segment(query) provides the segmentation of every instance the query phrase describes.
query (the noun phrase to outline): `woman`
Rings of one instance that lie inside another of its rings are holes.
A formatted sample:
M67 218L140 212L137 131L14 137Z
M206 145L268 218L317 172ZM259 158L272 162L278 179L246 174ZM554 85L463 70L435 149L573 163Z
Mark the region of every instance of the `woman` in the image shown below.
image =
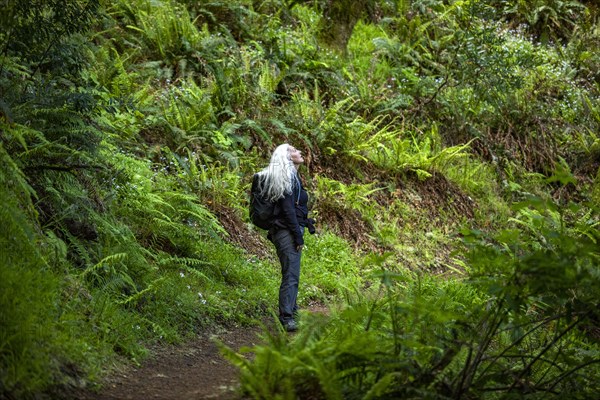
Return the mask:
M308 227L310 233L314 233L313 220L308 218L308 195L302 185L298 172L298 168L304 161L301 152L289 144L282 144L276 148L272 155L269 166L259 172L261 184L261 195L276 203L274 220L268 235L269 240L274 243L281 266L282 279L279 291L279 319L286 331L292 332L297 330L296 316L298 308L296 303L299 283L301 254L304 243L303 237L305 228Z

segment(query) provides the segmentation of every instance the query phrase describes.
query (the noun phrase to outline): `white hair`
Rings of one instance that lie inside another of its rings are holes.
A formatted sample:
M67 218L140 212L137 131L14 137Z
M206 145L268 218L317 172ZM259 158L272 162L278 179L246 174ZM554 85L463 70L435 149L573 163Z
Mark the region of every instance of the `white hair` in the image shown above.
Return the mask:
M271 201L276 201L288 194L292 193L294 174L296 173L296 169L291 159L290 149L290 145L286 143L278 146L274 151L272 155L268 166L258 173L264 179L260 179L263 183L260 187L260 193Z

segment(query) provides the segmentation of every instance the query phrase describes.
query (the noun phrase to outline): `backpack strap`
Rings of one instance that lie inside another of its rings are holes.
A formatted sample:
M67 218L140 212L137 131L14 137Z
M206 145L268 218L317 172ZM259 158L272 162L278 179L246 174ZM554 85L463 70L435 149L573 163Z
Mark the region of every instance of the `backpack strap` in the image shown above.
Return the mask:
M295 203L297 206L299 203L299 201L302 188L302 185L297 173L294 174L294 175L297 186L297 197Z

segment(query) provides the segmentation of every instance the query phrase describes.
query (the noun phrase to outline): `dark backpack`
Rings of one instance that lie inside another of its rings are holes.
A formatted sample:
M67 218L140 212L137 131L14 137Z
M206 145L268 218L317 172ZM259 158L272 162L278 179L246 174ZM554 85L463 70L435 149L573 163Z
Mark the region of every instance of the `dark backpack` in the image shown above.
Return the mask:
M276 202L271 202L262 196L260 192L264 182L261 180L265 180L258 174L254 174L250 196L250 207L249 212L252 223L256 226L262 229L268 230L272 227L276 214Z

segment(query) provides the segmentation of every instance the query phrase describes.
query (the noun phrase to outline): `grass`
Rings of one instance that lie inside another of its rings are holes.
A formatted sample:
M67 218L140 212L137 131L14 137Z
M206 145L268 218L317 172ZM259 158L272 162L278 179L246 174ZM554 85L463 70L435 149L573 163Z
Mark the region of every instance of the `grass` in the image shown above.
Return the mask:
M326 231L314 236L309 234L305 234L305 246L302 257L301 278L301 289L299 295L300 302L305 304L310 301L314 300L325 303L337 298L346 290L361 286L363 278L360 269L359 261L348 243L331 232Z

